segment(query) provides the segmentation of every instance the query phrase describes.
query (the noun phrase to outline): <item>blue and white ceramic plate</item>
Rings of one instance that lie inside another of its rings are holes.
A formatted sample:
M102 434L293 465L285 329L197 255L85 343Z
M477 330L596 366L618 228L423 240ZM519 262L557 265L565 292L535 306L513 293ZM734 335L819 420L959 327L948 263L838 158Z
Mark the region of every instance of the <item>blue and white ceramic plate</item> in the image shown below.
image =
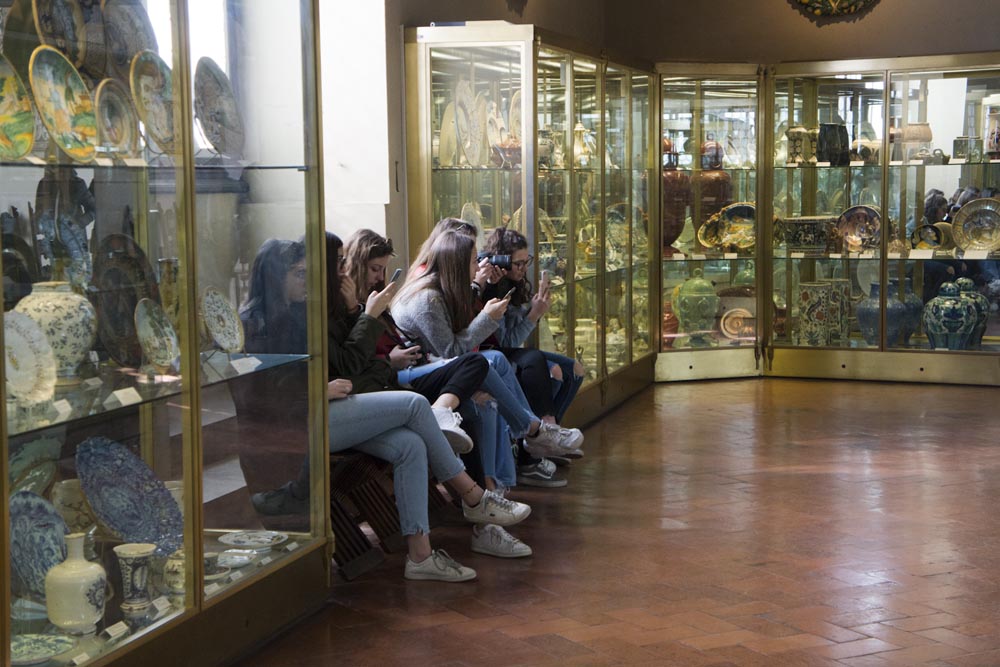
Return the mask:
M76 645L76 641L70 637L62 635L25 634L21 635L14 635L11 640L11 665L32 665L44 663L54 657L70 650Z
M219 542L232 546L256 549L270 548L278 545L284 542L288 539L288 535L283 533L272 531L248 531L240 531L226 534L219 537Z
M45 576L50 569L65 560L67 554L65 539L68 529L65 522L51 503L35 493L22 490L10 495L11 564L14 573L27 593L40 600L45 598Z
M156 544L158 554L165 556L172 553L183 545L183 518L177 505L164 484L143 461L122 445L106 438L97 436L89 438L79 445L76 456L77 471L86 498L98 519L126 542Z

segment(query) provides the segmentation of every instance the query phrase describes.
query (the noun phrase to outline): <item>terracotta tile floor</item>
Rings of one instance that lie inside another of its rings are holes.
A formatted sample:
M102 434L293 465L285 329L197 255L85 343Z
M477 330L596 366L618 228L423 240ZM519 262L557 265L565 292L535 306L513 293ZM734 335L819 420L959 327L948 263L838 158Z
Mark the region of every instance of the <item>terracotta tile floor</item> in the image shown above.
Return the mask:
M403 583L401 554L356 582L337 584L327 608L241 663L247 667L343 665L539 665L813 666L997 666L1000 660L1000 422L994 422L998 391L991 388L781 380L771 379L656 385L586 431L586 458L572 465L567 489L517 491L513 496L533 504L533 516L512 531L535 549L531 559L508 561L470 554L469 529L456 523L434 530L433 542L479 572L479 582L465 584Z

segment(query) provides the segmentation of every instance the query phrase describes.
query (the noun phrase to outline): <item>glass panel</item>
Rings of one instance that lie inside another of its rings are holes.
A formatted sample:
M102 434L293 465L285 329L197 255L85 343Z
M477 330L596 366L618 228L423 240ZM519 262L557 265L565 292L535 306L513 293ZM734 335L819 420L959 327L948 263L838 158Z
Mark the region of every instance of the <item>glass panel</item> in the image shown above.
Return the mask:
M628 288L630 280L629 267L628 239L633 213L631 198L631 180L629 131L629 80L626 72L609 66L605 76L605 158L604 162L605 212L605 260L604 264L605 316L603 328L606 333L606 347L605 360L607 372L611 373L627 365L630 361L628 345L630 327Z
M602 214L601 169L608 156L601 156L602 132L600 77L601 68L598 62L579 59L573 61L573 96L572 197L575 203L572 213L573 230L575 241L574 263L576 284L574 310L574 344L575 356L586 368L586 383L597 379L601 371L602 328L600 320L600 299L597 273L602 254Z
M902 222L890 258L886 302L886 346L897 348L1000 351L1000 322L996 305L1000 296L1000 209L995 200L1000 187L1000 72L992 71L896 74L891 78L890 99L891 154L889 166L889 210L892 217ZM943 333L942 309L951 307L950 314L965 320L962 333ZM946 283L953 283L964 296L964 308L956 308Z
M777 345L860 347L879 347L880 243L883 232L892 240L898 235L892 210L887 221L883 219L881 170L884 84L882 75L838 75L825 77L780 79L775 83L774 209L777 220L774 232L774 291L775 341Z
M663 313L660 350L696 348L753 346L756 338L756 282L753 258L756 235L756 137L757 81L668 79L664 81L662 119L662 194Z
M453 216L475 223L485 235L494 228L509 224L527 235L527 219L522 213L522 131L525 109L521 102L521 46L498 45L477 47L434 46L430 49L432 121L432 213L435 220Z
M656 193L655 172L652 168L650 145L651 131L650 87L652 76L633 74L631 81L631 114L630 118L631 142L631 164L632 212L630 245L631 259L630 277L631 283L630 320L625 329L632 332L632 361L652 351L649 288L650 259L649 216L651 202L650 195Z
M195 78L197 286L204 386L201 397L204 544L203 587L209 600L238 583L278 567L294 546L311 540L308 409L309 329L306 318L307 300L318 296L307 291L311 272L320 268L306 265L307 175L311 168L304 119L302 22L298 3L273 16L264 2L217 1L191 6L191 22L200 28L192 37L190 56ZM264 57L253 45L280 38L283 48ZM267 553L247 551L269 540L281 545ZM276 127L281 127L281 141L270 140ZM241 568L248 558L261 567Z

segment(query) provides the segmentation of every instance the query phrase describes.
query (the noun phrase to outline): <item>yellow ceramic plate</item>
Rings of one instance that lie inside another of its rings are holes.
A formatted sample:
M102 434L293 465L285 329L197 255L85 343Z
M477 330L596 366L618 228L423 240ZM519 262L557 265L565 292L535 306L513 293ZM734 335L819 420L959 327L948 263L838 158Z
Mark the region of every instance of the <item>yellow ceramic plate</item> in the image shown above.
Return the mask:
M72 159L81 162L90 162L94 158L97 142L96 118L92 100L83 80L71 62L60 52L52 47L40 46L33 52L29 65L31 89L41 118L53 141Z
M174 124L173 120L172 75L170 68L156 53L144 49L133 58L130 73L131 93L140 119L143 123L147 133L162 151L168 153L174 153Z
M101 146L111 151L127 157L134 157L138 151L138 118L134 109L128 90L115 79L108 78L102 81L97 88L95 95L96 114L98 125L98 134Z
M455 166L456 162L457 144L454 103L450 102L446 107L442 116L438 152L438 164L442 167L446 167Z
M969 250L984 250L990 252L1000 250L1000 200L991 198L984 198L971 201L965 204L956 215L952 227L952 234L955 245L964 251Z
M21 80L6 57L0 54L0 160L16 160L30 152L34 141L35 119L29 95Z

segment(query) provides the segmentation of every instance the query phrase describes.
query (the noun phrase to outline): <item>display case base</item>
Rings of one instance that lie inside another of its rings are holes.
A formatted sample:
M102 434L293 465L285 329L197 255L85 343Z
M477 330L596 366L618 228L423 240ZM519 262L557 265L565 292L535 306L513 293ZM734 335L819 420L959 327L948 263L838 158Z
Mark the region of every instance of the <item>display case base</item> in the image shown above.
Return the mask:
M985 385L1000 385L1000 357L978 353L934 352L928 351L914 352L851 351L827 349L813 349L805 350L776 348L765 370L765 375L780 377L799 377L829 379L849 379L882 381Z
M596 421L614 409L632 396L653 383L653 370L655 355L651 354L616 372L598 382L593 383L582 388L572 403L562 422L564 426L584 427Z
M726 378L753 377L762 375L762 368L754 353L754 347L729 350L681 350L661 353L657 355L655 367L655 381L663 382Z

